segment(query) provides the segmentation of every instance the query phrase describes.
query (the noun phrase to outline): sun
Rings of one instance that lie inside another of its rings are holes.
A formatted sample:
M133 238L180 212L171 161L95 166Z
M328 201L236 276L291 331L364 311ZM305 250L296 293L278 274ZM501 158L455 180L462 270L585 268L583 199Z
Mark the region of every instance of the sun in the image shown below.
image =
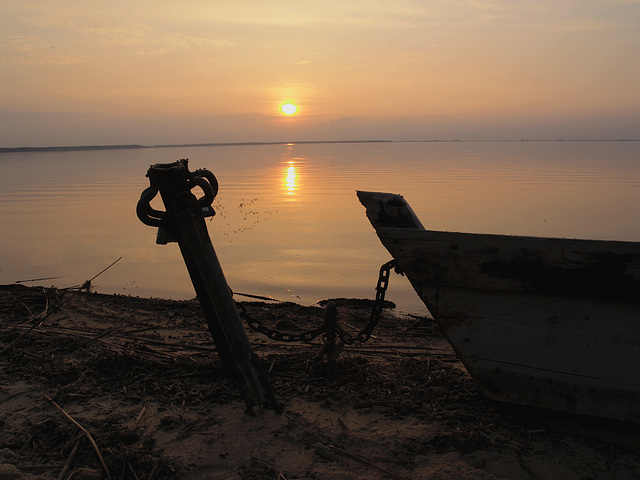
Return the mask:
M298 106L290 103L286 103L288 104L284 104L280 105L280 109L283 114L288 116L295 115L298 111Z

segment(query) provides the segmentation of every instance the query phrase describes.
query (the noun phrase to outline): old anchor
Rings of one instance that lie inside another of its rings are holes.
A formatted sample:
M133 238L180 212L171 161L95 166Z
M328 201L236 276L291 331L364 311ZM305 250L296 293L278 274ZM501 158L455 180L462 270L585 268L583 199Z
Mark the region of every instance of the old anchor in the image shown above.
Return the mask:
M205 218L215 214L211 205L218 191L218 182L212 173L204 169L189 172L187 158L172 163L151 165L147 173L151 186L144 190L137 205L137 215L144 224L158 228L156 244L177 242L226 373L240 380L248 412L253 414L256 406L269 405L278 411L278 405L268 384L257 365L257 357L252 350L224 275L207 230ZM159 192L166 211L156 210L149 205ZM196 198L192 191L197 186L203 193L202 198Z

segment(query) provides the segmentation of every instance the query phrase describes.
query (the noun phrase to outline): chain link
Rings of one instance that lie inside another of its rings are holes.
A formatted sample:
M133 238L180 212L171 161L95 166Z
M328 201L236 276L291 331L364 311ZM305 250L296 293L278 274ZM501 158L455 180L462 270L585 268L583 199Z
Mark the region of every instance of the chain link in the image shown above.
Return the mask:
M344 344L350 345L356 342L364 343L370 338L372 333L379 321L384 305L386 291L388 287L390 274L391 270L397 266L395 260L391 260L380 267L379 275L376 287L376 296L369 319L366 326L354 337L343 329L339 324L335 326L337 334ZM249 315L244 306L240 304L240 315L247 323L249 327L253 330L263 334L272 340L284 342L290 342L311 341L327 331L324 324L318 328L298 333L286 333L268 327L263 324Z
M240 305L240 315L247 323L249 327L253 330L263 334L273 340L284 342L289 342L310 341L316 338L325 332L325 328L324 324L320 327L316 329L298 333L286 333L270 328L266 326L256 319L252 318L248 313L243 305Z
M379 321L384 305L386 291L388 287L390 274L391 269L395 268L396 264L395 260L391 260L380 267L379 275L376 288L376 296L367 325L359 332L355 338L347 332L339 325L336 326L337 333L343 343L349 345L353 344L356 340L361 343L368 341L372 333Z

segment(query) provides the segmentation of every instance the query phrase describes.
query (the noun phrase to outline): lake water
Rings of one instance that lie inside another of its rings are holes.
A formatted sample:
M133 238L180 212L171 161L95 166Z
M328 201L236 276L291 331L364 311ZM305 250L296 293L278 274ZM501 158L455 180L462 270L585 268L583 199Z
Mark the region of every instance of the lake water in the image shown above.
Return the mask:
M207 146L92 151L0 153L0 284L51 276L61 278L27 283L62 287L81 284L118 258L123 259L92 282L97 292L184 299L195 296L177 245L156 245L155 229L141 224L134 211L141 192L150 184L145 176L149 165L189 158L190 169L207 168L217 176L221 188L213 204L218 214L207 221L211 238L232 290L309 304L330 297L374 298L379 266L391 258L378 240L356 197L356 190L387 191L404 195L426 228L439 230L640 241L640 142L471 142L343 143ZM405 278L392 274L387 296L401 311L420 314L426 311Z

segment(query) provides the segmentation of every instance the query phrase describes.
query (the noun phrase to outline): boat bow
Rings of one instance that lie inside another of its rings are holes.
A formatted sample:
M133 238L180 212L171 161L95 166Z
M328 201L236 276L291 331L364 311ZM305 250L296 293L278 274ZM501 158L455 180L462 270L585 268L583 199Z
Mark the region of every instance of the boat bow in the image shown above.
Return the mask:
M447 232L426 230L403 196L387 193L358 191L358 198L365 207L367 216L381 241L441 327L460 359L488 397L497 400L640 423L640 296L640 243Z

